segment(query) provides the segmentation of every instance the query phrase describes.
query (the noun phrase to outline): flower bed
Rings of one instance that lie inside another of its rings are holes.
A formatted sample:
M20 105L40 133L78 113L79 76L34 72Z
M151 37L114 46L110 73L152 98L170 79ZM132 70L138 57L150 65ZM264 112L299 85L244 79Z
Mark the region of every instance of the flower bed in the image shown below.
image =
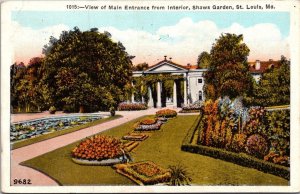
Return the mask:
M130 152L134 149L139 145L139 142L134 141L130 141L124 144L124 149L129 152Z
M114 138L105 136L96 135L94 136L86 139L81 142L78 146L73 149L71 153L74 161L78 163L79 162L83 164L87 164L110 165L112 164L126 162L129 158L126 154L124 150L124 146L119 139ZM93 162L88 162L91 161Z
M141 121L140 122L141 125L152 125L156 123L158 121L155 119L148 118L146 119L145 119Z
M138 122L135 126L135 129L133 130L138 131L148 131L159 130L162 124L161 122L158 122L154 124L150 125L142 125Z
M45 134L66 129L77 126L86 124L102 118L101 116L93 115L90 115L86 116L68 116L54 117L38 119L27 121L18 122L11 125L10 132L10 138L11 142L14 142L27 139L36 137Z
M129 164L119 164L114 166L117 170L117 172L129 178L140 185L151 185L160 183L164 183L169 181L171 177L171 174L169 170L164 169L152 162L148 161L146 162L141 162Z
M177 112L175 110L167 109L164 109L160 110L156 112L156 116L159 117L172 118L177 116Z
M158 122L165 123L169 120L168 119L163 117L159 117L157 118Z
M121 111L125 111L140 110L144 110L148 108L146 104L142 103L132 103L122 102L124 103L120 103L118 106L118 110Z
M243 107L240 101L236 100L232 101L225 98L214 101L207 101L201 112L200 117L190 130L182 147L182 150L198 153L222 159L242 165L251 167L289 179L289 156L290 152L289 141L290 124L289 117L289 110L277 110L267 111L261 107L252 107L248 109Z
M131 134L126 135L122 137L124 140L137 141L143 141L149 137L147 134L139 133L140 134L135 133L131 133Z
M187 106L182 107L182 110L178 111L181 113L191 113L200 112L200 110L203 105L203 101L196 101L195 103L186 105Z

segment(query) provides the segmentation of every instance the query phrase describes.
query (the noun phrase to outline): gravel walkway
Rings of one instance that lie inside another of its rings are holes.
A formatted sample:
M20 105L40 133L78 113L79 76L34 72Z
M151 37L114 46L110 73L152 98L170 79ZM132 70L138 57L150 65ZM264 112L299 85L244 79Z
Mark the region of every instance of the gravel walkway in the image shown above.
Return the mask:
M115 113L123 116L123 117L94 126L77 131L50 139L30 145L17 149L11 151L11 185L13 185L13 179L31 179L32 185L45 185L49 186L54 185L58 185L54 180L47 176L33 169L26 167L20 165L19 163L30 159L51 151L67 145L74 142L97 133L104 131L145 115L155 114L158 109L151 108L153 109L149 109L141 111L118 111ZM42 112L44 113L28 114L18 114L12 115L12 122L22 121L27 120L50 116L48 112ZM56 116L65 114L61 112L57 112ZM179 111L179 109L176 110Z

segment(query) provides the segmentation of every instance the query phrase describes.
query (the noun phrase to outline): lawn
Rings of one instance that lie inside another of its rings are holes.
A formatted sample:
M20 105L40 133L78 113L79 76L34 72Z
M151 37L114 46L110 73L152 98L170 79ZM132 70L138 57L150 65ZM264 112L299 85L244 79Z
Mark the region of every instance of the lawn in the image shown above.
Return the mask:
M122 117L121 115L114 115L116 116L105 118L100 119L92 122L77 126L62 130L53 132L48 134L43 135L17 142L12 144L12 150L15 149L19 148L35 143L43 141L49 139L59 136L64 135L68 133L74 132L82 129L96 125L112 120Z
M193 185L288 185L288 181L282 178L253 169L241 166L228 162L196 154L181 151L180 147L183 139L196 118L195 114L194 115L179 116L175 119L172 119L162 126L161 130L153 132L152 136L143 142L133 151L132 156L134 161L141 161L150 160L163 167L166 168L170 165L174 165L180 163L188 168L191 177ZM43 172L53 178L62 185L136 185L128 179L116 173L111 167L91 166L82 166L72 162L70 156L70 152L77 143L74 143L69 145L24 162L22 164L33 168ZM132 125L137 121L132 121L101 133L102 134L118 137L120 137L133 130Z

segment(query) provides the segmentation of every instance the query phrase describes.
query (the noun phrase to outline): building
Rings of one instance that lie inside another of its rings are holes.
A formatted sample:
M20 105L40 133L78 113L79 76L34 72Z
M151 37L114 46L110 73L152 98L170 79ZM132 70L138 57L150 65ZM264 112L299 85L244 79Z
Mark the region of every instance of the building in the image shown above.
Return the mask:
M183 89L184 93L182 98L180 98L179 89L180 91L180 85L178 81L174 81L173 90L173 94L171 98L162 99L162 84L159 80L156 84L156 96L153 96L154 93L150 87L148 87L148 107L165 107L163 106L181 107L184 103L184 105L196 102L197 101L201 101L205 100L204 91L204 80L203 73L208 69L198 69L197 66L190 66L192 65L183 66L175 63L170 60L167 60L165 55L165 59L143 71L133 71L133 77L146 76L152 74L158 74L162 75L166 74L171 75L182 75L183 79L182 78L183 84ZM134 101L134 96L132 96L132 101ZM154 102L154 98L156 99Z
M194 65L189 65L185 66L175 63L170 59L168 61L165 55L165 59L143 71L133 71L133 77L137 77L151 75L155 74L160 75L182 75L183 87L183 96L180 96L179 92L181 88L178 86L181 85L178 81L174 81L173 89L173 93L172 97L168 98L162 98L162 90L163 86L161 81L157 81L155 91L154 93L153 88L148 87L148 107L163 107L167 106L174 107L180 107L200 101L205 101L204 88L204 82L205 84L204 73L208 69L201 69ZM280 65L279 61L274 61L271 59L268 61L261 61L257 60L254 62L249 62L249 70L252 75L258 83L263 73L272 68L276 68ZM134 102L136 97L132 93L131 101ZM142 97L142 103L144 100Z
M257 83L258 82L259 82L261 78L263 73L264 73L268 70L274 68L278 68L280 65L279 61L274 61L271 59L268 60L270 61L263 61L257 60L254 62L249 62L249 70L251 74Z

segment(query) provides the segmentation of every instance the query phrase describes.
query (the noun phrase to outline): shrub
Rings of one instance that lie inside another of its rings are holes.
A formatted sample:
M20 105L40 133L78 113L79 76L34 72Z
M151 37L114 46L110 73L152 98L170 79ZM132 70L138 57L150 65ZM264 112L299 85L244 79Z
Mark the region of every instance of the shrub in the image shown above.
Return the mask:
M268 145L266 140L265 139L265 138L258 134L253 134L255 135L251 135L247 140L246 145L246 151L251 155L255 156L259 158L263 158L268 152Z
M121 111L126 111L139 110L143 110L147 109L147 105L143 103L131 103L123 102L124 103L120 103L118 106L118 110Z
M51 114L55 114L56 110L57 109L53 106L52 105L49 109L49 113Z
M156 115L157 117L161 117L170 118L175 117L177 116L177 112L175 110L167 109L163 109L158 111L157 110Z
M235 152L245 152L245 144L247 139L247 135L242 133L238 133L240 134L235 134L232 140L231 146L231 150Z
M283 165L288 166L289 162L289 157L287 156L282 156L278 153L274 152L269 152L269 154L264 157L265 162L266 161L273 162L273 163Z
M171 175L170 179L169 184L173 186L179 186L190 185L190 183L192 180L192 179L187 171L185 167L180 164L179 164L172 166L172 165L168 167L170 171Z

